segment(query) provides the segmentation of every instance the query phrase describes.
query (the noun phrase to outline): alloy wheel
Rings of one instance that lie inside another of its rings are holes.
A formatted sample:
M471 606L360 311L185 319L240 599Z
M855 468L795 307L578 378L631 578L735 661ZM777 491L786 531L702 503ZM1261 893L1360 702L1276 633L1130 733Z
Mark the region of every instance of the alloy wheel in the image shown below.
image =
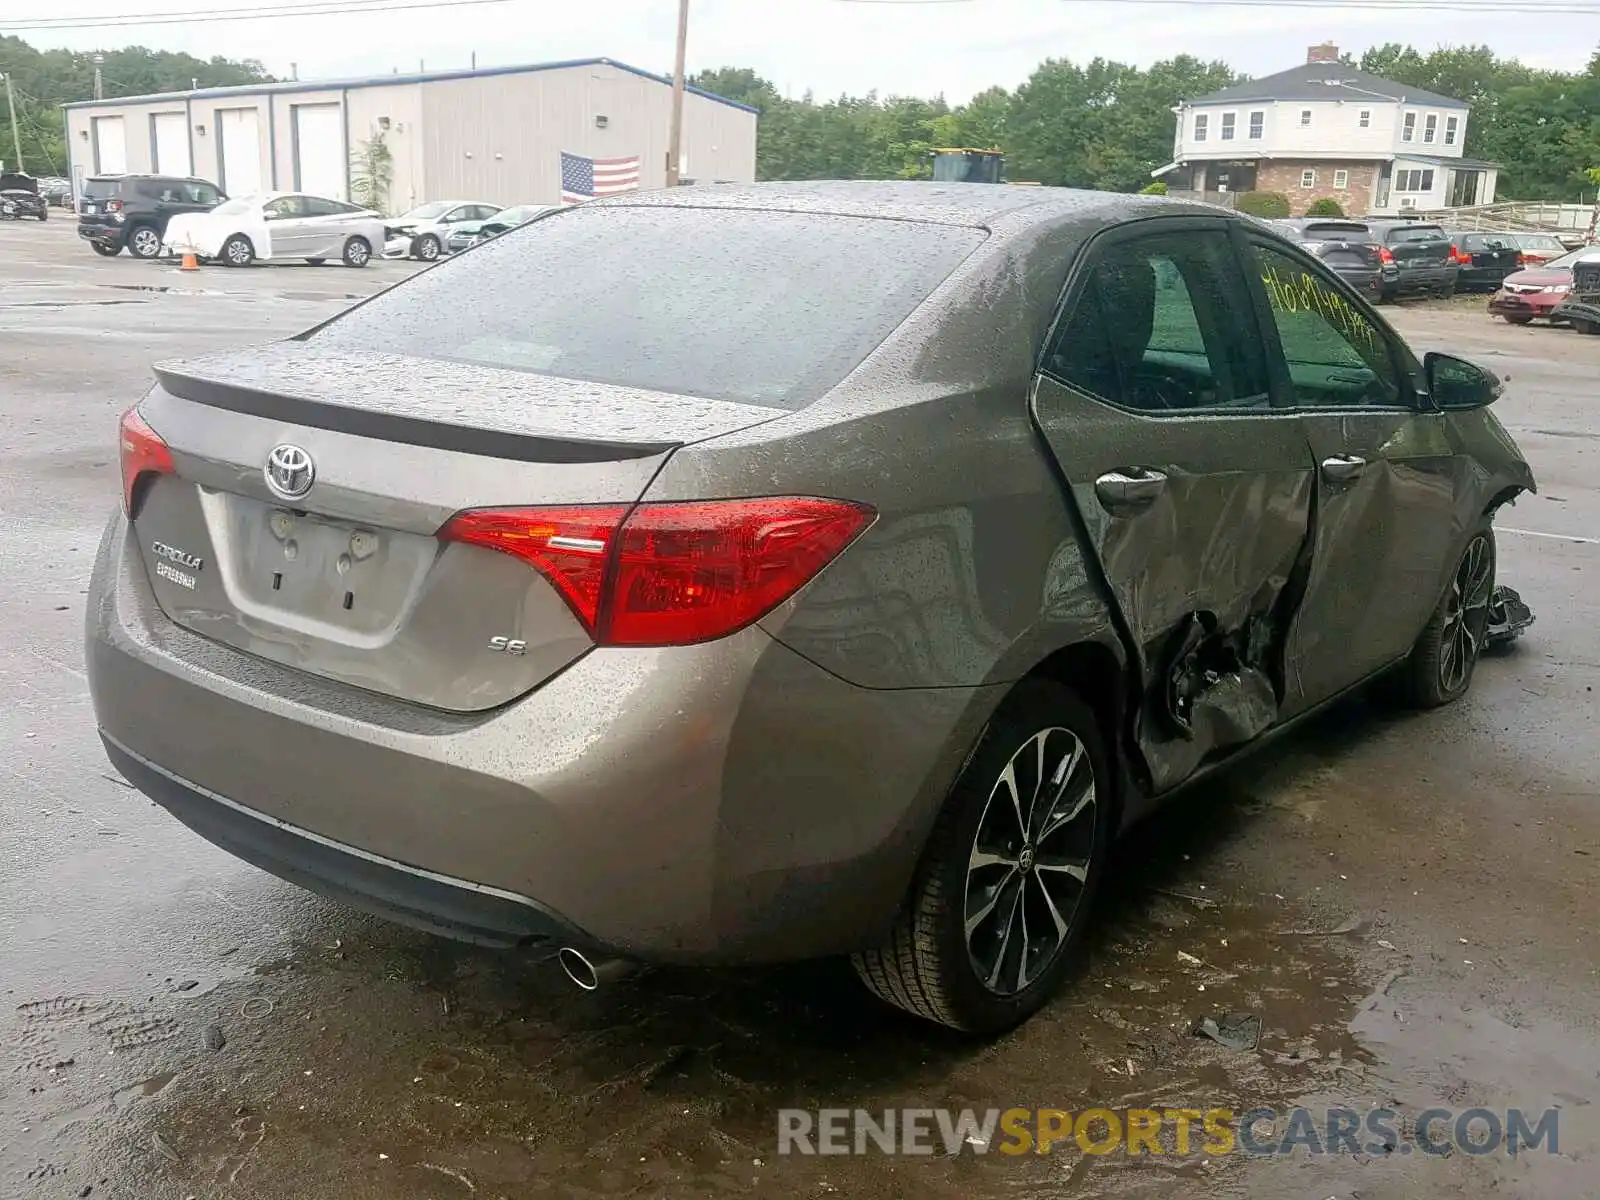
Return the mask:
M1052 727L1039 730L1014 752L992 787L969 853L963 910L969 962L977 979L988 992L1003 996L1019 994L1043 975L1064 948L1087 886L1095 844L1098 790L1092 762L1082 741L1068 728Z
M238 267L248 264L251 256L249 246L241 239L234 239L227 245L227 252L230 262Z
M134 231L131 241L131 249L137 257L149 259L156 256L160 248L160 239L153 229L141 228Z
M417 257L423 261L432 261L438 258L440 253L440 245L437 239L429 235L420 240L417 247Z
M1463 688L1481 651L1488 623L1493 583L1493 564L1487 538L1480 535L1471 542L1460 563L1447 598L1440 662L1440 683L1448 694Z

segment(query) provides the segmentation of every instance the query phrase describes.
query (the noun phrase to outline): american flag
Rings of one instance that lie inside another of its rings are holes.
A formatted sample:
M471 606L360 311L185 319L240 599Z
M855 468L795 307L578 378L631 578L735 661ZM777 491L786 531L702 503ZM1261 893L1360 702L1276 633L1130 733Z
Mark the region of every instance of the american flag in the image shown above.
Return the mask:
M594 198L638 189L640 182L640 158L636 155L628 157L595 159L566 152L560 154L562 183L561 198L563 204L573 204Z

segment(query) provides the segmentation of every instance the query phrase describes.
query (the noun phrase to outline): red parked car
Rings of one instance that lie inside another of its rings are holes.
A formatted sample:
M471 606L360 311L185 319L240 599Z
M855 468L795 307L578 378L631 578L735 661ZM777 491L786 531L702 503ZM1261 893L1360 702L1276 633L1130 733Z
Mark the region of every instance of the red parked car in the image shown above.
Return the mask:
M1565 300L1572 287L1574 264L1583 259L1600 256L1600 246L1591 246L1572 252L1543 265L1517 271L1506 277L1500 288L1491 298L1488 305L1489 313L1503 317L1510 324L1525 325L1537 318L1551 318L1552 311Z

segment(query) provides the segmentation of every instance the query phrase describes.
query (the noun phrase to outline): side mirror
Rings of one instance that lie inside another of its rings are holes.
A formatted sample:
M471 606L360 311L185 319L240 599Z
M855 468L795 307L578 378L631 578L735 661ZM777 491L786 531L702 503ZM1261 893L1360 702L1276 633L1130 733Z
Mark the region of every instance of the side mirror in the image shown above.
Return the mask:
M1499 398L1503 390L1503 382L1492 373L1468 361L1446 354L1431 352L1424 357L1424 371L1427 390L1437 407L1449 411L1471 410L1487 406Z

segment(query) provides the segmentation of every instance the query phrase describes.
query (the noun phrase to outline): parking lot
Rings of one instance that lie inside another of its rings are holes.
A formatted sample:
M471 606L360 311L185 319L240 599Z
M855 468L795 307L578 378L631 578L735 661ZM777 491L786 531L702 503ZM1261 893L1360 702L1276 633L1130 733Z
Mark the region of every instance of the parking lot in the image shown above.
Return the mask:
M1036 1020L990 1045L963 1040L874 1005L840 963L743 972L660 971L584 994L549 963L442 942L324 901L244 865L198 839L111 773L96 736L82 665L83 602L91 559L118 490L116 417L147 388L152 362L291 334L417 269L405 263L200 269L92 255L64 218L0 226L0 421L8 431L0 477L4 713L0 731L0 1196L366 1200L553 1195L948 1197L1134 1196L1303 1198L1592 1195L1600 1139L1600 960L1591 917L1600 901L1600 789L1594 778L1595 683L1600 683L1600 390L1600 338L1491 321L1477 298L1385 310L1417 348L1460 352L1510 378L1496 413L1529 455L1541 489L1500 516L1499 575L1530 602L1538 622L1519 643L1486 659L1465 701L1421 716L1353 700L1170 807L1121 847L1082 977ZM1420 1155L1407 1135L1393 1155L1084 1155L778 1156L779 1108L1254 1108L1393 1107L1409 1120L1430 1107L1559 1110L1558 1152ZM1240 1051L1192 1034L1197 1019L1234 1012L1261 1016L1260 1043Z

